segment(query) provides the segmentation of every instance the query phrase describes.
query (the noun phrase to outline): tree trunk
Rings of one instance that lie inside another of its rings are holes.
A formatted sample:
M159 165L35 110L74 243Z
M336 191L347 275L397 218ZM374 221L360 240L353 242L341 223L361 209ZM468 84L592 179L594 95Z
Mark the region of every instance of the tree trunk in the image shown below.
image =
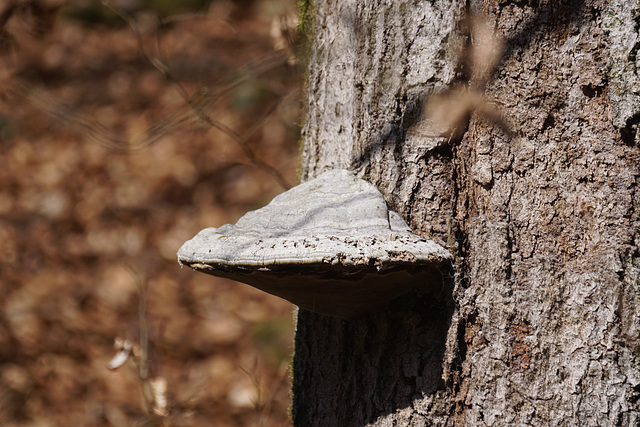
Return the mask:
M640 409L640 274L638 188L640 161L636 132L640 120L639 3L624 0L579 2L537 1L350 1L314 2L311 9L309 66L302 177L305 181L330 168L348 168L375 184L416 233L438 240L457 256L452 274L443 276L441 290L435 294L419 289L352 323L299 310L293 371L293 418L295 426L432 425L638 425ZM422 107L432 94L458 85L475 89L485 100L468 105L469 119L458 123L452 139L434 137L434 123L423 119ZM466 34L471 14L482 15L504 40L501 61L486 84L480 77L491 66L463 57L479 40ZM496 105L506 123L503 127L490 117L491 103Z

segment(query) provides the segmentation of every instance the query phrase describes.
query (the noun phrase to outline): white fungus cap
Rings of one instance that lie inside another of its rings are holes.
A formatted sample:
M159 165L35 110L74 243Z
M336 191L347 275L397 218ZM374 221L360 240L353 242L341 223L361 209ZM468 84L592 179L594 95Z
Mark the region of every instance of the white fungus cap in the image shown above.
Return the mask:
M432 241L413 234L398 213L389 210L381 194L374 186L345 170L333 170L278 195L265 207L248 213L238 220L236 224L204 229L180 248L178 258L180 263L210 274L244 282L270 293L280 296L302 307L334 316L352 318L409 290L439 269L451 263L452 256L446 249Z

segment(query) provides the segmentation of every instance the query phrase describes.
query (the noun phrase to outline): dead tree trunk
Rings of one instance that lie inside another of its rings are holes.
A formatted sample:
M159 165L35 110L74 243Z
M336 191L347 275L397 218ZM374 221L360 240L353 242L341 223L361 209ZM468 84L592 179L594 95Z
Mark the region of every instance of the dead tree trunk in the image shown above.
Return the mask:
M464 2L453 0L435 2L350 0L337 2L313 2L308 23L310 40L306 122L304 127L303 181L331 168L349 168L379 187L392 209L402 214L415 232L435 239L456 254L456 266L435 295L418 290L353 323L299 311L295 348L292 417L296 426L431 425L637 425L640 416L640 286L639 155L637 125L640 121L640 63L636 57L640 44L640 5L625 0ZM433 137L433 123L423 119L422 105L435 93L456 87L476 87L485 99L465 107L469 118L458 123L451 139ZM466 35L470 14L482 15L505 41L498 66L486 84L477 84L485 64L464 57L478 40ZM488 102L498 106L507 128L487 118Z

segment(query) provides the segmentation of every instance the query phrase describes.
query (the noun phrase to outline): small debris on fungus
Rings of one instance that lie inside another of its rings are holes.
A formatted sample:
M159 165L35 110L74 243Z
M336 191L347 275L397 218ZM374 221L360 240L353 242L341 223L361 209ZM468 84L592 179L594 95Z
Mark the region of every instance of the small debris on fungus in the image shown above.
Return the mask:
M355 177L353 173L345 170L332 170L276 196L269 204L260 209L247 213L234 224L204 229L180 248L178 252L179 263L209 274L242 282L283 298L305 309L324 314L348 319L352 319L405 293L417 286L441 286L438 272L450 265L452 256L445 248L412 232L398 213L389 210L381 193L371 184Z

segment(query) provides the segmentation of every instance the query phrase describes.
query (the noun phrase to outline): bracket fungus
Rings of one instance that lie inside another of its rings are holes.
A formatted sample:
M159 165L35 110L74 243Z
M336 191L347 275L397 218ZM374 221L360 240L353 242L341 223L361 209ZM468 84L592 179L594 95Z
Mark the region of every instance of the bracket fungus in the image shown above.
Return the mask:
M446 249L432 241L413 234L399 214L389 210L381 193L371 184L354 176L351 172L344 170L332 170L276 196L268 205L244 215L236 224L204 229L180 248L178 254L179 263L209 274L239 281L280 297L311 311L348 319L357 317L369 310L405 293L417 286L441 287L438 271L451 263L452 256Z

